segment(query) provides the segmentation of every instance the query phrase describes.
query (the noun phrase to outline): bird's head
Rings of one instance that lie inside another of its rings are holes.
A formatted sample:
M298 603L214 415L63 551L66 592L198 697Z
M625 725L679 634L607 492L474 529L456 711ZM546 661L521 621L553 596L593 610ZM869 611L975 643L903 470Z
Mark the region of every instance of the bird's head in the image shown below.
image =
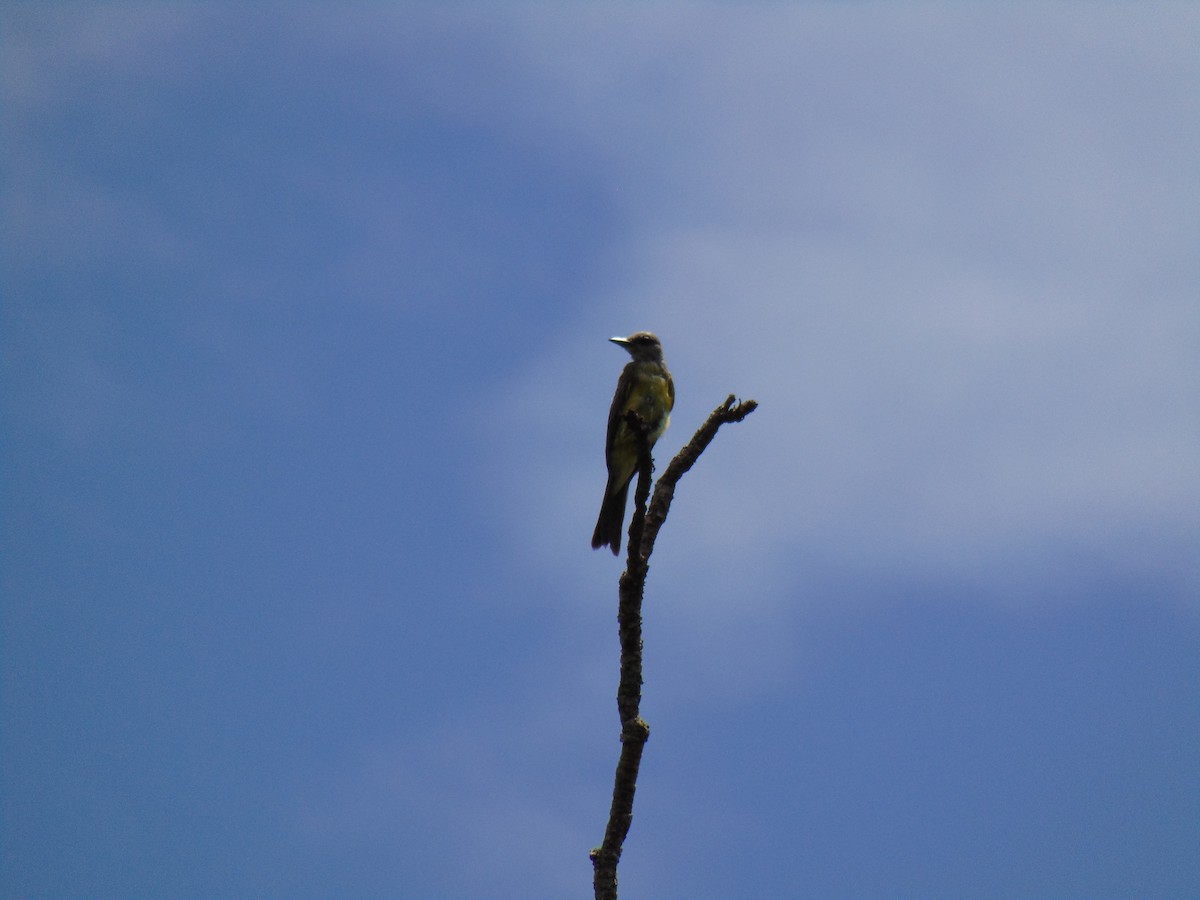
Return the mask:
M625 338L619 337L610 338L611 341L626 349L635 361L654 362L663 362L663 354L661 342L657 336L649 332L637 332Z

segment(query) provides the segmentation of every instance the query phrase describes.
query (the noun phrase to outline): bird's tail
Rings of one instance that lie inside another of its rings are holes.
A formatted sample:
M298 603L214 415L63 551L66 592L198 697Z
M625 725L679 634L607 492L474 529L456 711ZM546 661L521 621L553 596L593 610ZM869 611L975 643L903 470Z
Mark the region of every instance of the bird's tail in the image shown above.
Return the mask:
M618 556L621 542L624 516L630 480L628 478L620 489L612 490L610 485L606 491L591 543L593 549L607 545L611 547L613 554Z

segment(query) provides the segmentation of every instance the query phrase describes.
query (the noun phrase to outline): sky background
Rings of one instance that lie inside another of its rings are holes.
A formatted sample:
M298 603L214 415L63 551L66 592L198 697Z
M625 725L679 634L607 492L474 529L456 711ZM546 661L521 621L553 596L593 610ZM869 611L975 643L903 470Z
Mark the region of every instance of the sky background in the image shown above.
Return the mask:
M605 338L647 328L661 335L679 393L660 468L727 393L758 400L759 411L721 434L682 483L655 552L645 598L645 717L652 727L621 871L621 898L1179 898L1200 896L1200 9L1193 4L211 4L6 4L0 14L2 165L2 826L0 890L6 897L555 898L591 896L589 849L601 841L618 751L616 585L621 563L588 545L602 490L605 412L624 356Z

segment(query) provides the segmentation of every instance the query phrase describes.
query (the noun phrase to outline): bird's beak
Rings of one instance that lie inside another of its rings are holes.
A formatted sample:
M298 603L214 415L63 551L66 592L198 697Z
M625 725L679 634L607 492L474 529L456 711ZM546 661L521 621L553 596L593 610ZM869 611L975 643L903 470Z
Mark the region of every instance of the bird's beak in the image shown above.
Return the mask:
M613 337L608 340L623 347L627 347L629 343L628 339L623 337Z

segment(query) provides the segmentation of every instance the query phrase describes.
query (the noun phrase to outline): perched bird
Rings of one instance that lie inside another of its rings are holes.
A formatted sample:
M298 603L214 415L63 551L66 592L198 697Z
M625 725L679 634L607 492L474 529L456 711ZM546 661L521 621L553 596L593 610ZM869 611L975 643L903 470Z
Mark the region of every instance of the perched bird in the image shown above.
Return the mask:
M608 544L616 556L619 551L629 484L638 466L638 443L626 420L626 412L633 410L646 425L648 441L651 448L667 427L675 396L673 381L664 361L661 343L657 336L648 332L637 332L626 338L615 337L610 340L626 349L632 357L620 375L608 417L605 455L608 472L606 489L591 544L594 549Z

